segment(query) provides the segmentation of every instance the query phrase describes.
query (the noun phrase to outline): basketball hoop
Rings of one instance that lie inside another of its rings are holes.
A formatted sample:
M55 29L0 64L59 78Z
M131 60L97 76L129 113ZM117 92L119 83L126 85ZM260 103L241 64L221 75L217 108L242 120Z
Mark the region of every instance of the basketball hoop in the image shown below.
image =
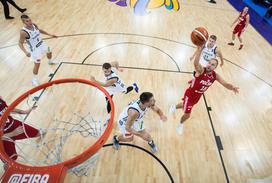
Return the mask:
M106 90L98 84L88 80L71 78L61 79L48 82L34 88L26 92L19 97L9 106L0 119L0 138L3 139L4 133L4 125L12 110L19 105L21 109L25 105L34 105L38 104L38 109L40 109L41 118L46 121L40 124L48 125L45 130L46 134L40 131L41 136L36 139L27 139L20 143L16 141L16 148L18 151L18 158L15 162L6 154L2 139L0 145L0 150L1 160L6 164L6 171L2 178L2 182L12 183L27 182L37 182L50 183L63 182L66 174L71 172L78 176L88 175L88 171L95 163L99 156L99 150L107 140L113 127L114 113L114 105L110 96ZM105 120L96 120L95 117L99 112L98 107L91 105L94 101L93 97L101 96L109 99L111 107L111 113L105 116ZM66 155L72 151L71 145L77 150L84 146L88 146L79 153L74 154L65 159ZM31 120L35 119L36 112L32 111L30 115L20 121L26 124L29 117ZM81 105L76 102L71 104L65 103L66 100L79 101L85 105ZM70 114L68 111L66 116L65 110L72 108L79 110ZM44 99L44 95L49 96L49 99L52 99L54 104L50 106L48 100ZM64 97L64 91L72 95ZM59 117L55 113L63 113ZM72 89L76 91L74 94L71 94ZM64 118L69 114L69 119ZM53 110L54 116L49 110ZM95 109L92 113L90 108ZM83 138L84 142L78 140ZM79 95L77 99L74 95ZM55 112L55 108L60 109ZM39 140L39 144L34 142ZM39 96L35 96L38 92ZM78 143L81 146L77 147ZM86 101L89 99L91 102ZM41 107L43 105L46 107Z

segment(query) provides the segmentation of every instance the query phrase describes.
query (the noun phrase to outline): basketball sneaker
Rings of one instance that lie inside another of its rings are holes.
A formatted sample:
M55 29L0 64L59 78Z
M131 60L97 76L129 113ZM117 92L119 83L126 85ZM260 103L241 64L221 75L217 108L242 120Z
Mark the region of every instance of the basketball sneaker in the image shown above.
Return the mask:
M240 44L240 46L238 50L241 50L243 48L243 44Z
M169 113L172 114L176 112L176 106L175 105L171 105L169 109Z
M183 131L183 124L181 123L180 122L177 126L176 131L178 135L182 135Z
M35 87L39 85L38 79L37 78L33 78L32 81L32 85Z
M48 64L51 65L56 65L60 63L54 60L48 60Z
M139 88L136 83L133 83L133 87L137 94L139 92Z
M116 134L113 138L113 147L115 150L119 150L120 149L120 145L118 139L117 140L117 136Z
M157 146L155 145L153 141L151 142L153 143L148 143L151 148L152 153L156 153L158 150Z

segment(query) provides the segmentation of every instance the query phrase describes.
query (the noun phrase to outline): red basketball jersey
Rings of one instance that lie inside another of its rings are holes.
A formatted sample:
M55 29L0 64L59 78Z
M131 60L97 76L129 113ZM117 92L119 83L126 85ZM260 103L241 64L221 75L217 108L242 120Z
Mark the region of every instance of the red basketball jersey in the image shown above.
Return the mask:
M0 115L1 117L6 110L8 106L7 105L5 101L0 98ZM9 127L10 129L10 125L11 127L14 121L14 119L10 116L8 116L8 118L5 124L4 131L6 131Z
M191 83L189 88L188 89L189 91L194 93L197 94L202 95L213 83L216 79L216 73L214 70L209 76L207 73L206 68L204 68L204 72L199 76L194 78Z
M244 16L242 12L241 12L239 16L239 21L237 25L241 27L245 27L246 23L246 18L248 14L247 12Z

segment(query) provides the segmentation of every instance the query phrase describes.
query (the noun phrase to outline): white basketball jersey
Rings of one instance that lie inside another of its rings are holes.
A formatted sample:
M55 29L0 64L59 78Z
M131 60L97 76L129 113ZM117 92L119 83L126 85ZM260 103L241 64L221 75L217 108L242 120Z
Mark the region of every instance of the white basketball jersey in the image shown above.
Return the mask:
M117 82L112 85L113 86L105 87L105 88L108 92L111 96L112 95L118 92L124 92L126 91L126 87L122 80L120 79L116 73L117 72L115 72L112 70L110 75L105 78L106 80L107 81L113 79L117 79Z
M123 110L119 117L119 120L123 121L125 123L122 125L125 125L127 121L128 117L128 111L129 109L133 109L137 111L138 111L139 115L138 116L134 122L133 126L137 126L137 122L138 124L142 124L143 118L147 110L147 108L144 110L141 109L139 105L140 105L140 99L136 100L130 103L129 104L125 109L126 110Z
M25 27L22 28L22 31L26 32L28 36L27 35L26 42L29 48L30 52L32 52L41 45L43 41L42 40L39 29L38 29L36 25L33 24L32 29L33 30L30 30Z
M217 46L215 44L212 48L208 48L208 42L207 42L204 47L201 54L200 60L200 64L205 67L206 66L207 66L208 61L213 58L216 58L216 50Z

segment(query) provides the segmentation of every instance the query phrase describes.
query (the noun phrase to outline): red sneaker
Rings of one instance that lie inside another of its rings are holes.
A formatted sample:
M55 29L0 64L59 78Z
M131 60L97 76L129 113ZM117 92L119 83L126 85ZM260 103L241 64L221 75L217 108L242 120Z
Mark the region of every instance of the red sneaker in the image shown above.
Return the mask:
M241 44L239 48L240 51L243 47L243 44Z

